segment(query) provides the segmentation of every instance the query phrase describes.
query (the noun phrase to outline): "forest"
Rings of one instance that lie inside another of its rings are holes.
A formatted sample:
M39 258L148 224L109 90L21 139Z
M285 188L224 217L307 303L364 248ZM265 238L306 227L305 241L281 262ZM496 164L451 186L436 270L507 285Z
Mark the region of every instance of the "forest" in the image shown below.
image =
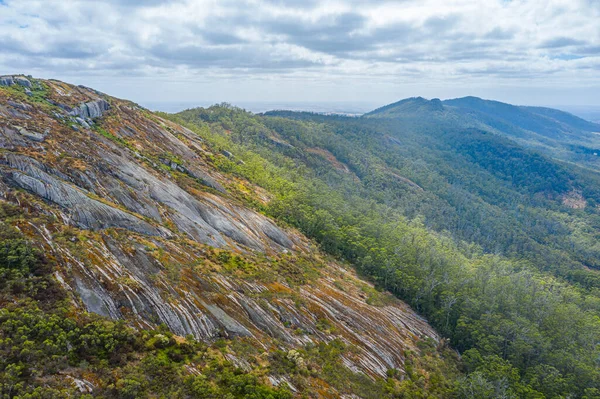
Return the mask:
M352 118L302 113L276 112L258 116L226 104L205 109L191 109L169 117L188 126L214 146L234 154L235 158L218 157L215 161L223 171L246 178L276 195L268 205L254 204L262 211L291 225L318 241L323 250L354 265L360 272L410 304L428 319L461 355L462 375L452 396L464 398L597 398L600 394L600 310L598 234L598 172L575 165L568 164L489 131L460 126L456 121L449 125L384 118ZM587 207L567 207L564 200L571 195L585 198Z

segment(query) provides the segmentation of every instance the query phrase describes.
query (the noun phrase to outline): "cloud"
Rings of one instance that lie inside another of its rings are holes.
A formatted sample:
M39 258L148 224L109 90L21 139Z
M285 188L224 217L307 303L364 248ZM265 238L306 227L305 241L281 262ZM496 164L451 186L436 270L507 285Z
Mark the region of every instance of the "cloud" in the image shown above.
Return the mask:
M345 79L371 79L383 84L390 81L439 82L476 82L487 77L491 84L530 82L563 85L600 85L598 71L600 48L600 3L596 0L489 0L484 3L467 0L324 0L99 0L2 0L0 4L0 71L29 73L47 76L93 76L109 77L128 76L169 78L215 76L225 79L239 77L242 70L245 79L264 79L267 74L272 78L307 80L312 82Z
M541 44L540 48L559 48L572 46L579 45L584 45L588 43L584 40L580 40L568 37L557 37L545 41Z

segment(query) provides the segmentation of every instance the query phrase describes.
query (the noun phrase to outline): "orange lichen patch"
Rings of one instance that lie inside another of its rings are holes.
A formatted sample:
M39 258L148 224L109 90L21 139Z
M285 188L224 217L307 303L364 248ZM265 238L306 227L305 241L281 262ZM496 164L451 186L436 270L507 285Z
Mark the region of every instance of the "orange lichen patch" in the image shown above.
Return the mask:
M81 374L82 379L83 379L90 382L91 383L95 386L99 386L102 380L98 377L99 376L88 369L85 369Z
M82 160L82 159L66 155L59 154L58 156L54 156L50 155L46 158L52 160L49 162L67 170L75 169L83 172L87 170L87 163ZM32 155L33 159L36 156Z
M173 339L179 344L184 344L188 341L185 338L177 335L173 335Z
M281 282L275 281L276 282L269 283L265 285L269 290L271 292L273 292L279 294L289 294L293 292L293 291L290 287L283 284Z
M325 149L317 147L313 148L309 148L305 151L321 156L331 163L334 168L345 173L352 173L348 166L338 160L332 153Z
M308 378L308 384L315 389L318 394L320 398L329 399L334 399L340 397L339 393L332 387L323 380L319 378L313 377Z
M273 198L273 195L268 192L264 189L256 185L252 185L251 188L255 196L262 204L266 205L270 203Z
M296 295L303 301L296 304L289 300L270 300L273 306L294 314L303 315L309 323L315 323L319 320L327 320L332 327L310 336L295 335L297 327L288 327L289 333L297 339L308 339L314 342L335 337L341 338L347 343L363 349L353 351L346 356L355 366L372 376L381 375L380 359L366 354L374 347L390 345L416 350L416 335L407 330L403 331L389 321L390 317L405 311L398 308L399 301L384 308L369 306L360 296L362 283L353 273L331 263L323 263L324 277L299 291L278 281L262 284L252 283L257 290L263 289L278 296ZM242 279L209 272L200 274L185 265L181 270L181 279L174 285L170 283L166 285L161 273L155 280L156 288L167 303L176 309L182 305L181 300L167 292L168 285L199 310L195 312L209 314L202 303L217 306L234 319L251 330L254 337L261 345L274 348L281 345L262 328L257 326L241 304L250 300ZM201 258L211 265L210 257L219 252L207 247L204 253L200 244L185 239L167 240L151 238L110 229L107 235L118 244L123 252L129 256L135 256L134 243L143 245L152 256L158 255L161 264L166 265L170 263L183 265L195 262ZM115 259L110 256L100 236L92 240L73 244L84 252L85 267L94 272L105 289L118 294L125 287L129 287L128 295L145 295L141 289L136 289L135 277L124 268L116 269ZM150 328L154 325L140 318L130 306L121 306L120 313L138 328ZM372 333L365 333L375 325L386 334L375 333L372 343L368 338ZM40 233L36 229L29 227L26 234L36 235ZM400 367L403 359L397 356L395 366ZM277 262L294 261L283 256ZM262 307L270 312L266 304ZM54 245L64 245L56 241ZM333 392L327 387L324 391ZM310 324L303 327L310 329ZM73 253L69 256L79 256Z
M227 187L231 193L247 204L258 203L266 205L272 200L273 196L264 189L248 181L248 180L236 177L232 177Z

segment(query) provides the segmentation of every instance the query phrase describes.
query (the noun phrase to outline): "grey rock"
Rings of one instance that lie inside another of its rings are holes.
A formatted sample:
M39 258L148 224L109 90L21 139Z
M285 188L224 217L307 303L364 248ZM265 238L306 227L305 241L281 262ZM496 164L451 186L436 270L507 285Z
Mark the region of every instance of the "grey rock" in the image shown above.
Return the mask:
M197 180L202 184L208 187L210 187L220 192L225 193L227 192L225 188L215 180L207 174L203 172L200 168L193 166L187 167L176 163L168 159L162 158L159 160L164 164L168 166L172 169L189 175Z
M165 205L171 209L171 217L179 229L198 241L219 247L228 246L228 238L247 247L261 251L265 250L260 234L262 225L257 225L258 221L266 218L253 212L249 211L247 220L240 217L240 212L245 212L240 208L230 205L216 197L208 196L203 200L197 199L171 181L160 179L151 174L145 169L125 158L106 152L103 157L110 165L107 169L135 191L142 193L152 201Z
M250 319L259 329L272 337L280 339L288 343L295 343L296 341L287 331L284 325L279 320L274 318L271 314L263 309L257 304L249 298L241 298L239 301L242 306L247 313Z
M243 219L251 223L254 227L256 229L281 246L290 249L292 249L294 245L287 235L278 227L267 218L254 212L244 208L238 208L237 212L241 215Z
M264 136L268 141L277 146L283 148L287 148L291 149L296 148L293 146L289 143L281 139L271 136Z
M47 132L43 133L33 132L34 131L29 131L23 127L15 126L15 127L19 133L20 134L25 137L29 139L37 142L41 142L44 141L45 137L47 136Z
M157 206L153 201L149 201L144 198L144 196L128 187L115 178L103 178L103 189L110 194L114 201L122 205L128 209L138 214L150 217L159 223L162 222L162 218ZM89 181L84 184L90 188L90 190L95 190L92 182Z
M16 76L14 77L13 78L15 83L20 85L29 89L32 87L32 83L26 78L21 76Z
M223 186L210 176L199 168L192 165L186 169L186 173L197 180L201 183L218 191L222 193L227 193L227 190Z
M30 105L17 102L10 100L9 101L8 99L7 104L14 108L16 108L25 111L31 110L32 108Z
M155 227L133 215L89 197L85 191L70 185L44 171L42 166L36 161L30 158L13 154L6 154L0 161L0 171L4 180L11 185L16 186L31 192L66 209L71 215L74 222L78 227L96 230L112 227L124 228L139 233L149 235L170 236L169 232L161 228Z
M226 157L233 160L234 156L231 152L224 150L221 153Z
M5 127L0 129L0 148L4 149L13 150L17 147L23 147L30 146L32 143L24 139L24 137L14 128Z
M82 126L88 129L90 128L90 126L85 120L80 117L76 117L75 119L77 123L78 123Z
M163 268L161 264L146 253L143 245L133 242L133 250L123 251L118 242L105 235L99 244L104 263L94 268L79 262L72 269L75 290L80 296L87 310L96 313L116 319L121 319L125 316L118 309L129 308L128 314L132 314L144 325L152 326L159 323L163 323L176 334L183 336L190 334L201 340L210 341L219 335L219 328L224 329L228 334L247 335L248 331L219 308L213 307L214 315L204 307L198 307L194 300L199 298L193 293L187 292L180 293L162 279L156 279ZM118 279L125 276L134 284L135 288L119 283ZM120 290L107 289L103 286L107 283L117 284Z
M252 336L251 332L229 315L222 309L216 305L208 304L201 302L202 306L206 308L216 320L220 326L224 327L223 328L229 336Z
M86 308L88 312L90 312L114 319L121 319L122 315L118 308L117 304L113 301L108 291L101 286L95 279L88 279L84 280L79 278L75 278L75 288Z
M78 107L74 109L69 113L74 116L78 116L84 118L97 118L102 116L106 111L110 109L110 106L108 102L102 99L92 101L82 104Z
M64 104L59 103L50 99L46 99L48 102L70 113L71 112L74 110L70 107Z
M11 107L7 107L3 109L9 112L9 117L13 117L19 119L31 119L33 118L28 115L23 113L18 109Z
M120 135L123 136L130 138L133 137L137 135L137 132L134 130L126 126L124 127L120 127L119 130Z
M6 196L9 190L9 188L5 183L0 180L0 198L6 199Z
M0 76L0 86L11 86L15 84L14 80L12 76Z

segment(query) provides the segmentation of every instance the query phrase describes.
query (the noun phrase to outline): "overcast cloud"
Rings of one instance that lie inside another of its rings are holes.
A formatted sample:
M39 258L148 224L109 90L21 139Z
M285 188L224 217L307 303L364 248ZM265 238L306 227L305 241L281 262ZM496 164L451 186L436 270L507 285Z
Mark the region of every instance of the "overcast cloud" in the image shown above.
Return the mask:
M539 104L600 104L600 0L473 0L323 1L299 0L283 1L183 0L179 1L89 0L0 0L0 73L23 73L93 86L108 93L148 104L166 101L194 102L309 101L361 101L379 105L412 95L446 98L472 94L516 103Z

